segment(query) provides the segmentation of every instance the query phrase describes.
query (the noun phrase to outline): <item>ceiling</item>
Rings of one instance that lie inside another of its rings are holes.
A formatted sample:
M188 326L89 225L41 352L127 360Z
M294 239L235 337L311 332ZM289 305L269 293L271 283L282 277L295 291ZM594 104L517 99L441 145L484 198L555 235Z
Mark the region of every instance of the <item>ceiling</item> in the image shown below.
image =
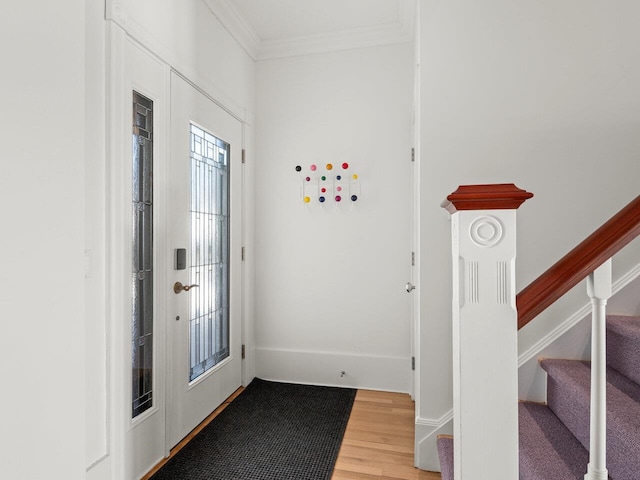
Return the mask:
M212 12L255 60L260 60L404 42L410 41L413 36L413 19L415 0L204 0Z

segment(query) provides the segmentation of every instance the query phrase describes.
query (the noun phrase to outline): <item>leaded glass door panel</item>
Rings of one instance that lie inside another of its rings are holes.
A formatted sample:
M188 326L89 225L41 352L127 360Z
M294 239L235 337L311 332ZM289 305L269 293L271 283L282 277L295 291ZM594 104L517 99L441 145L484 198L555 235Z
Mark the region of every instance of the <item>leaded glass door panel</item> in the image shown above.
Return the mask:
M230 220L229 209L230 145L197 125L190 123L190 195L189 284L198 286L196 290L189 294L189 378L192 382L229 357L229 263Z
M170 381L168 395L168 426L171 447L175 445L241 385L241 245L241 148L242 124L178 76L171 74L171 109L170 232L175 260L171 288L173 292L170 303ZM183 262L178 259L179 254L185 258ZM177 253L184 248L184 254Z

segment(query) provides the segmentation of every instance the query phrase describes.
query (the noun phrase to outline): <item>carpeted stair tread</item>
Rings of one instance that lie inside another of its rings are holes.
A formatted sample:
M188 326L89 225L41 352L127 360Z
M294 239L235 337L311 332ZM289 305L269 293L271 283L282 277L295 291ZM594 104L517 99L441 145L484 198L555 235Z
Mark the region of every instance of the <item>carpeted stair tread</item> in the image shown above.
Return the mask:
M640 385L640 317L622 316L610 316L607 316L607 364Z
M441 480L453 480L454 459L453 446L453 438L449 436L439 436L437 439L437 448L441 469Z
M548 406L534 403L522 402L519 405L519 473L519 480L567 480L582 479L586 472L588 461L588 452L572 434Z
M612 478L616 480L638 480L640 469L640 386L612 368L607 368L607 460L608 468ZM589 448L590 363L581 361L548 359L540 362L548 374L547 383L547 401L550 408L567 427L585 448Z
M547 405L525 402L519 403L519 480L583 480L589 461L588 457L590 420L590 362L571 360L546 359L539 362L547 374ZM640 480L640 317L620 316L607 316L607 464L610 480ZM438 437L437 445L442 472L442 480L453 480L454 447L452 437Z
M582 479L586 471L588 460L588 453L580 443L546 405L531 403L519 403L519 444L520 480L569 480ZM454 460L453 445L453 438L448 436L439 436L437 442L438 454L440 461L442 480L453 480L453 464Z

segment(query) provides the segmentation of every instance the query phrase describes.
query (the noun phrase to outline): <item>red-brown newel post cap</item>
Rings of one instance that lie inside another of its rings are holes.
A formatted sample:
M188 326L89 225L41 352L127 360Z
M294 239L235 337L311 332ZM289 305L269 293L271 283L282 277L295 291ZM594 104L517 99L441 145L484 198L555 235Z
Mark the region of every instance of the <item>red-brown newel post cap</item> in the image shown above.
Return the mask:
M491 184L487 185L465 185L459 186L457 190L448 196L446 200L442 202L441 206L451 214L461 210L480 210L503 209L518 209L522 203L533 196L533 194L519 188L514 184Z

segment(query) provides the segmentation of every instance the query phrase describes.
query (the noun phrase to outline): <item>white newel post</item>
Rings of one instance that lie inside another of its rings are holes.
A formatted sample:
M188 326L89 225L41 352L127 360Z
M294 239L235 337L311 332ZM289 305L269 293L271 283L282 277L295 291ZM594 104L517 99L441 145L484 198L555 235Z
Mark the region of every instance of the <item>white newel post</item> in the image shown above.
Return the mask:
M612 263L610 259L588 276L587 282L587 293L591 299L592 307L591 374L590 440L590 450L588 469L584 480L608 480L608 471L606 467L606 308L607 300L612 296Z
M461 186L441 205L451 213L453 264L453 385L454 407L454 480L513 480L519 478L518 449L518 381L517 320L515 280L516 234L516 210L531 194L511 184Z

